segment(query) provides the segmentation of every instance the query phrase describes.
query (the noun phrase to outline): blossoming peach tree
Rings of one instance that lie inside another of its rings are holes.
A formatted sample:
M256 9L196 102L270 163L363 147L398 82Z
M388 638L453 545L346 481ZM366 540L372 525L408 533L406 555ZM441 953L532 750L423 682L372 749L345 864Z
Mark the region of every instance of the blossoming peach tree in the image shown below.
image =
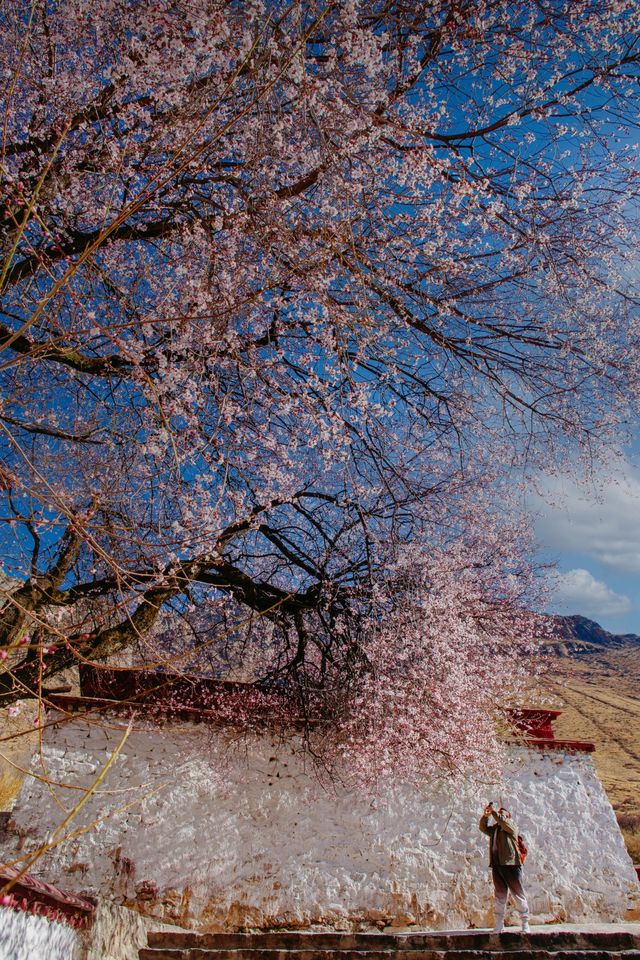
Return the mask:
M0 362L4 389L0 413L3 597L0 613L0 697L5 707L25 698L48 698L62 671L131 650L136 663L253 681L256 696L280 695L307 724L310 744L347 761L362 779L390 767L416 776L473 765L495 749L492 712L522 689L528 667L520 655L536 634L527 530L509 512L508 497L529 464L559 464L577 448L587 457L636 414L639 356L632 259L635 248L640 9L634 0L299 0L130 3L126 0L7 1L0 16L2 107L0 158L2 173Z

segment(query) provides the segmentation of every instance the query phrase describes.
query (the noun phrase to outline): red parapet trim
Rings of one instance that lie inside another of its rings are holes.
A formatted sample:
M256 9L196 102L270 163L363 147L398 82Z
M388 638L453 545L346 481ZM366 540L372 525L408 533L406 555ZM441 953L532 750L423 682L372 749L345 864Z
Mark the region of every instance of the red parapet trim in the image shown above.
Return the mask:
M72 711L76 709L111 709L120 712L124 712L130 715L135 715L141 712L143 704L105 698L64 694L49 694L47 698L48 702L58 709Z
M147 668L119 668L115 670L105 667L81 664L79 670L81 695L90 698L137 702L161 702L170 699L182 706L206 709L218 698L232 694L250 696L263 688L254 683L233 681ZM270 696L277 696L277 690L269 690Z
M55 887L28 874L20 875L20 871L13 867L6 867L0 870L0 906L41 916L53 921L62 922L77 929L89 927L92 922L95 906L90 901L59 890Z
M563 711L548 709L544 707L535 707L533 708L509 708L504 711L506 718L516 733L524 734L532 739L554 740L555 736L552 724Z
M510 708L505 710L504 714L512 729L514 736L514 741L524 745L544 749L590 753L595 751L595 743L577 740L556 739L552 724L563 711L551 709L544 707L529 707L527 708Z
M156 719L183 720L188 722L231 727L237 724L246 729L264 730L270 724L284 723L293 728L305 725L313 724L313 720L300 718L283 712L275 713L267 709L257 709L252 714L240 713L232 707L225 709L223 700L220 708L216 710L199 707L178 705L168 702L143 700L139 702L95 697L88 697L60 694L50 694L47 699L53 707L62 711L108 711L123 714L128 717L139 717L152 720Z
M547 738L523 738L514 742L527 746L550 750L585 752L589 753L594 752L596 748L593 742L574 740L551 740Z
M50 694L48 700L55 707L65 710L109 710L131 716L169 716L173 719L183 719L195 722L212 721L223 722L218 712L195 707L175 706L167 707L162 704L145 701L137 702L129 702L125 700L115 700L106 698L77 696L62 694Z

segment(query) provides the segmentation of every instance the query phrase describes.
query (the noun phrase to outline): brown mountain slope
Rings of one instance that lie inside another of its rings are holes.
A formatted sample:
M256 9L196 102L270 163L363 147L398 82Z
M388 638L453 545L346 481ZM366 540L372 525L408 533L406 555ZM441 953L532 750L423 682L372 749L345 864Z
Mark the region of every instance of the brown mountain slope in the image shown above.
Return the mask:
M640 651L640 636L633 634L614 634L601 627L598 623L580 615L556 616L552 618L555 623L555 638L552 645L560 655L573 656L577 654L590 653L606 650L637 647Z

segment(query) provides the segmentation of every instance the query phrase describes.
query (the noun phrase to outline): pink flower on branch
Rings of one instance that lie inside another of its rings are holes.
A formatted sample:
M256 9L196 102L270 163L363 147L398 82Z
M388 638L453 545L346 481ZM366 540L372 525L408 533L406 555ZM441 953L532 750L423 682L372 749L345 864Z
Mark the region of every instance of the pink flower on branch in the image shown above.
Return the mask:
M0 705L49 687L53 677L76 666L132 658L143 667L259 682L251 710L288 702L282 721L300 718L327 764L347 761L359 782L397 766L415 778L478 763L483 751L498 757L492 717L501 703L519 696L532 662L522 648L538 630L525 610L533 605L530 537L517 527L517 489L534 464L564 471L578 456L591 463L638 413L640 346L631 264L637 252L635 121L638 105L637 2L562 1L541 16L535 2L379 4L259 3L177 3L140 9L97 0L90 19L71 8L37 9L25 44L23 4L9 0L0 45L10 97L3 119L2 317L3 447L0 476L7 581L0 582L0 660L16 646L16 664L0 675ZM250 713L232 698L211 708L250 725ZM44 643L17 643L24 629Z

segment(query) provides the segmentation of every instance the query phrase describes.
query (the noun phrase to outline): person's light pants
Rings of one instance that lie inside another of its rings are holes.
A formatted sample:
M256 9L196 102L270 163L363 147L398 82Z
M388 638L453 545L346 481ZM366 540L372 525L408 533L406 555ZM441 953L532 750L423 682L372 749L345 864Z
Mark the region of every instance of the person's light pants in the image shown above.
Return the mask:
M529 914L528 904L522 882L522 867L516 865L508 866L492 866L492 873L494 888L495 926L500 928L503 924L508 895L510 892L518 912L523 923L528 920Z

